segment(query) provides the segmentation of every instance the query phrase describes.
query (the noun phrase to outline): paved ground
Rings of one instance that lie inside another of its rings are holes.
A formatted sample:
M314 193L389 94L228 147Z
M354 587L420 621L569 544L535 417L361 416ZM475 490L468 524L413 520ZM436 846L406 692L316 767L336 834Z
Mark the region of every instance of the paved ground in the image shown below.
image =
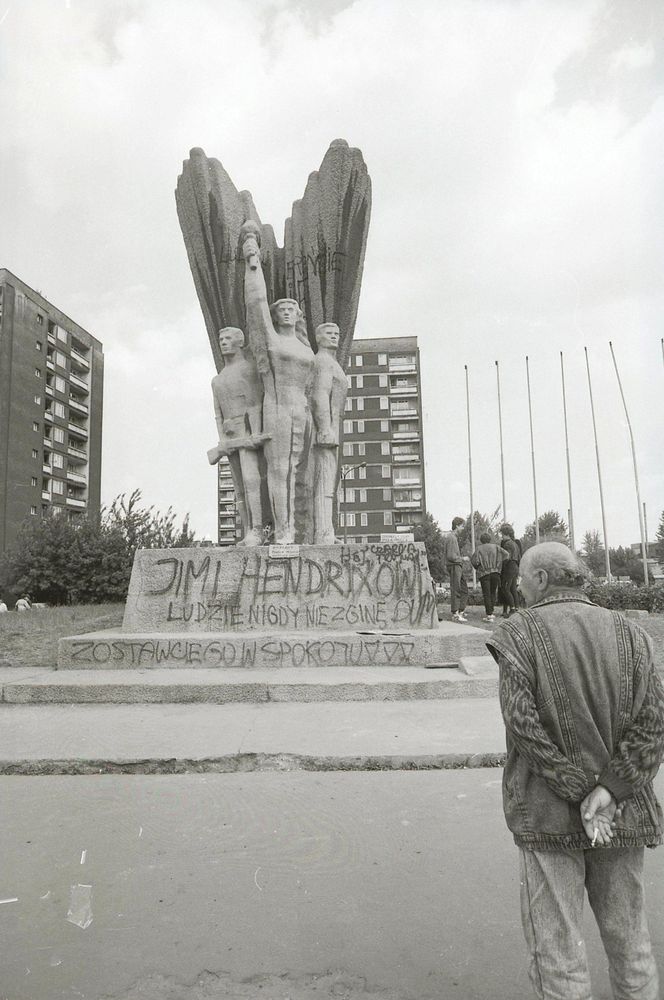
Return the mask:
M0 996L9 1000L222 1000L233 998L290 1000L530 1000L518 914L518 882L515 849L501 819L499 770L409 773L310 773L159 776L7 777L0 779L3 837L0 888L0 906L0 938L3 943ZM664 968L664 885L661 850L646 853L650 920L660 966ZM610 998L596 933L592 930L590 950L598 1000ZM68 921L72 887L80 885L70 914L87 928Z

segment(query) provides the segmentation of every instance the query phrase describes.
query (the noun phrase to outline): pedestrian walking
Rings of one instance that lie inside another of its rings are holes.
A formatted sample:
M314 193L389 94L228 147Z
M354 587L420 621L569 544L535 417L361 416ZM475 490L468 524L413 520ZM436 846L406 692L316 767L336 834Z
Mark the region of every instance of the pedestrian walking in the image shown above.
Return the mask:
M615 1000L659 1000L658 976L645 915L643 871L644 848L663 844L663 815L651 784L664 755L664 690L653 665L651 640L640 627L620 613L594 605L581 589L589 574L577 556L561 543L542 543L527 550L521 561L521 590L527 605L498 626L486 644L499 666L499 697L506 730L507 758L503 776L503 806L507 824L519 849L522 923L530 955L529 974L537 997L546 1000L592 1000L583 929L584 888L599 927L607 958Z
M471 564L475 567L482 591L485 610L484 621L495 622L494 610L501 577L501 567L504 560L510 558L509 552L504 548L492 542L490 533L484 531L480 536L480 543L470 557Z
M500 584L502 593L503 609L503 616L507 617L517 609L519 602L518 598L517 585L521 555L521 545L515 538L513 528L508 524L503 524L500 529L501 541L501 547L507 551L509 557L503 561L501 569L501 579Z
M450 598L452 620L459 622L466 622L467 618L464 613L468 598L468 589L466 581L463 575L463 559L460 553L458 539L463 529L465 522L463 517L455 517L452 521L452 531L443 533L444 558L446 567L450 580Z

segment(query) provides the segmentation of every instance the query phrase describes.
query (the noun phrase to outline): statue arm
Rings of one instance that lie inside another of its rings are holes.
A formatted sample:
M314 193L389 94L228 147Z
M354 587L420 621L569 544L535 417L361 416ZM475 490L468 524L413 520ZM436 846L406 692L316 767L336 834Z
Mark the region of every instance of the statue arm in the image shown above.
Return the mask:
M244 294L249 346L259 373L265 382L274 379L268 355L269 336L275 334L267 300L267 290L260 260L260 252L256 236L251 233L245 237L242 247L245 263Z

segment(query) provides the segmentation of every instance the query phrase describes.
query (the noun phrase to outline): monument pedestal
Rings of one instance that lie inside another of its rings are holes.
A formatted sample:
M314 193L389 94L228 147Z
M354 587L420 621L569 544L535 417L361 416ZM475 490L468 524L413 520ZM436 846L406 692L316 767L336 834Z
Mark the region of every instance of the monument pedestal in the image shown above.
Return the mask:
M143 550L136 552L122 629L60 639L58 669L358 667L442 666L455 664L464 655L483 652L483 636L471 637L463 626L439 629L434 594L423 542L313 546L285 546Z

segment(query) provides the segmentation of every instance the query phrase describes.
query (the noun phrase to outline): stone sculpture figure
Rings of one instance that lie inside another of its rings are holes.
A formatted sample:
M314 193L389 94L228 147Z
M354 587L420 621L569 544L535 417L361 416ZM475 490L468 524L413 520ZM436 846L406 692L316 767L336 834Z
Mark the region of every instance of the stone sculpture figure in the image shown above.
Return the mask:
M260 228L249 220L242 227L242 250L245 262L244 294L249 344L263 383L263 424L270 435L263 448L267 465L267 477L276 543L289 544L298 541L309 541L301 521L297 523L298 507L305 519L310 500L310 488L307 483L308 465L312 436L312 423L308 396L314 364L314 354L308 343L300 309L295 299L280 299L268 308L267 290L260 259Z
M260 450L269 439L269 434L264 433L262 427L263 388L253 357L244 351L244 332L237 327L227 327L220 330L218 339L224 367L212 380L214 407L219 440L218 445L207 453L211 464L217 463L223 454L228 455L235 492L237 505L244 531L242 544L251 546L263 544L264 517L262 491L263 470Z
M313 382L311 393L311 405L315 430L314 447L313 511L315 544L333 544L335 540L333 517L333 503L337 474L340 422L348 389L348 380L336 357L340 334L339 327L334 323L324 323L317 326L315 334L319 352L315 355Z

